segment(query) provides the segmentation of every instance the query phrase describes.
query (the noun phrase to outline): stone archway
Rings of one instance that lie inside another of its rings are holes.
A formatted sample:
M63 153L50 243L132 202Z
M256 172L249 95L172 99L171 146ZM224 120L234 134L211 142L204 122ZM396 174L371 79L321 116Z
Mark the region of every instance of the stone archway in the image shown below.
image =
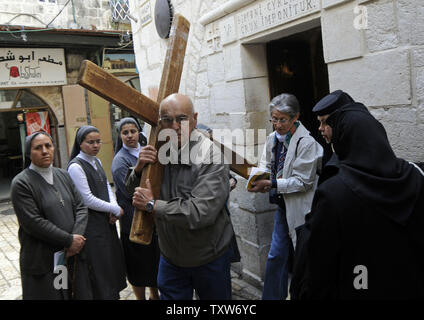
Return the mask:
M63 124L63 101L60 87L35 87L33 88L21 89L17 91L11 111L19 111L19 109L28 110L45 110L48 112L50 123L52 137L55 143L55 166L60 167L62 162L60 148L61 146L59 132L59 126Z
M55 165L59 167L63 167L67 161L67 152L65 131L64 110L64 104L62 92L62 87L57 86L55 87L33 87L28 89L29 92L45 102L45 106L48 108L50 117L52 121L51 125L55 130L53 138L55 139L56 146L55 157Z
M46 105L51 111L57 121L57 125L62 126L64 125L64 115L63 108L62 87L33 87L28 89L28 91L37 97L41 100L45 102Z

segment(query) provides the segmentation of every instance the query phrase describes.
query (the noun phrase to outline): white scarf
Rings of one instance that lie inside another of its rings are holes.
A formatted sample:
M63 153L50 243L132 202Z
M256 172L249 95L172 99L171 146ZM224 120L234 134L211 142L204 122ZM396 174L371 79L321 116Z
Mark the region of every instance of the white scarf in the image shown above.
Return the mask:
M284 142L287 135L288 134L281 135L276 131L275 130L275 135L279 142Z

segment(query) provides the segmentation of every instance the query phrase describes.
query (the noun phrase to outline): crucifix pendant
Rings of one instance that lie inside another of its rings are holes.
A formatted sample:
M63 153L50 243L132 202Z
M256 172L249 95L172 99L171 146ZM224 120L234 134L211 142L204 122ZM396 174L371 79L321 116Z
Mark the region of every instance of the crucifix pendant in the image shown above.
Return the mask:
M61 195L59 191L57 190L55 190L56 193L63 208L64 206L65 208L65 204L64 200Z

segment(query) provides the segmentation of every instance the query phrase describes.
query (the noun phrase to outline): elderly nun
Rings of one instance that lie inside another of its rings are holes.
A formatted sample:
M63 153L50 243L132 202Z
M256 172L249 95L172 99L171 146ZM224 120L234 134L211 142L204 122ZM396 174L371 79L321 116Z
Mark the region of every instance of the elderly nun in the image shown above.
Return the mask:
M305 223L305 216L310 210L318 180L317 170L321 168L323 149L299 120L300 108L297 98L290 94L282 94L272 99L269 105L271 118L270 120L275 130L268 136L259 167L270 172L270 180L260 180L253 184L254 188L248 191L255 192L270 192L270 202L279 205L275 214L271 246L267 259L262 300L277 300L286 299L288 292L288 284L290 264L296 244L296 228Z
M12 182L11 195L14 208L19 224L19 240L21 245L20 256L20 264L22 287L22 296L24 300L34 299L51 300L65 300L71 298L71 279L66 277L60 281L54 281L60 275L54 273L55 266L54 262L56 257L62 256L68 264L74 265L74 259L84 247L86 240L84 236L87 224L87 209L84 205L82 198L70 177L65 170L53 167L54 153L55 148L51 138L46 132L40 131L32 134L25 139L25 157L31 161L28 167L16 176Z
M124 255L117 231L115 222L123 215L123 210L117 203L113 192L109 184L105 173L100 161L96 156L100 150L101 140L99 130L93 126L83 126L77 131L68 167L68 171L77 188L82 195L84 203L88 208L88 221L86 234L87 242L86 247L88 263L90 267L90 277L93 289L93 298L99 300L119 300L119 292L126 287Z
M149 299L159 299L157 287L157 277L160 254L156 232L153 233L152 242L148 245L141 245L130 241L129 238L133 216L134 208L132 204L132 194L128 193L125 187L125 178L129 168L135 167L142 146L146 145L146 140L141 131L138 122L133 118L128 117L121 119L118 125L118 135L115 150L115 156L112 163L112 172L114 181L116 188L116 194L119 205L124 209L124 214L120 221L120 233L125 256L128 281L132 285L135 295L138 300L145 300L145 287L149 287L150 295Z

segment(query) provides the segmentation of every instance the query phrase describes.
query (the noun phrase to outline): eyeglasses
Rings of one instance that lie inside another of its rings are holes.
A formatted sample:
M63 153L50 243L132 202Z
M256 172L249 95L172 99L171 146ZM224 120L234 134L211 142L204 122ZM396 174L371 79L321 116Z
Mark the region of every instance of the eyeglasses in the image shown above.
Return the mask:
M278 119L274 117L272 117L269 121L274 124L281 123L281 124L285 124L291 120L292 119L281 118L283 119Z
M99 139L100 140L93 140L83 141L90 145L98 144L98 145L102 143L103 142Z
M189 119L189 117L185 115L180 115L176 117L175 118L167 116L165 116L160 118L160 122L164 125L172 125L174 121L174 120L179 124L184 121L188 121Z

